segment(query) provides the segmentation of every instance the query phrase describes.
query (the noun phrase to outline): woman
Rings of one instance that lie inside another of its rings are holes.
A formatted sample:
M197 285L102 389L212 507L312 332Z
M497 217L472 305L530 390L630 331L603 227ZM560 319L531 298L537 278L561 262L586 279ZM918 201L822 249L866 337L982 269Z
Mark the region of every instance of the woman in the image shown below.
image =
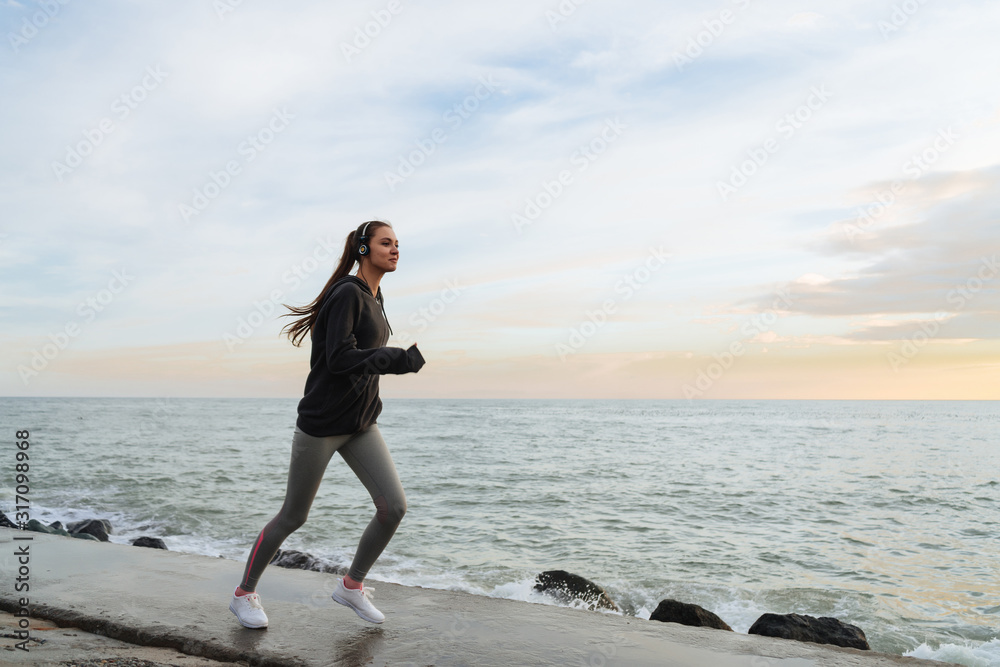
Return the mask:
M339 452L369 491L377 511L365 530L347 575L338 580L332 596L336 602L351 607L363 620L382 624L385 616L373 605L362 581L393 535L406 510L406 498L388 450L375 422L382 408L378 393L379 374L417 372L425 362L415 344L407 349L384 347L391 331L386 320L379 283L385 274L395 271L399 256L398 241L389 223L370 220L348 235L339 264L319 296L308 307L288 307L299 318L282 329L297 347L308 332L312 338L311 368L298 409L285 500L279 513L264 527L251 549L241 583L234 592L230 608L244 627L266 628L268 622L255 589L263 571L287 536L304 524L327 465L334 452ZM348 275L356 262L360 265L355 275Z

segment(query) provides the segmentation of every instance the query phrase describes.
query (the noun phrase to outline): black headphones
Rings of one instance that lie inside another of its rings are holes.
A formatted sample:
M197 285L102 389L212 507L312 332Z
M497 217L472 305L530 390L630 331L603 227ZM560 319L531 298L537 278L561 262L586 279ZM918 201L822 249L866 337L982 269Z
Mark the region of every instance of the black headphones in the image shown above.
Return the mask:
M367 244L368 240L367 231L370 222L366 222L364 227L361 232L359 243L360 243L358 250L359 255L366 256L369 252L369 248Z

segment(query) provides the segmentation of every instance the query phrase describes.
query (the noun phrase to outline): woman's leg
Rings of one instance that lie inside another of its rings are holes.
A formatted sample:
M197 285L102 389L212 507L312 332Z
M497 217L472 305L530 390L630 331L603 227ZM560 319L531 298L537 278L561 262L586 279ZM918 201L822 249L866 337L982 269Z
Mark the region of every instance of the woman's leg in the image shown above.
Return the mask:
M376 507L376 514L364 531L348 574L351 579L361 583L394 534L407 509L405 495L390 454L377 426L373 425L339 448L339 452L367 489Z
M285 539L305 522L328 463L334 452L353 437L351 435L331 436L322 438L311 436L296 428L294 433L285 500L279 513L264 527L251 549L240 588L245 592L253 592L264 570Z

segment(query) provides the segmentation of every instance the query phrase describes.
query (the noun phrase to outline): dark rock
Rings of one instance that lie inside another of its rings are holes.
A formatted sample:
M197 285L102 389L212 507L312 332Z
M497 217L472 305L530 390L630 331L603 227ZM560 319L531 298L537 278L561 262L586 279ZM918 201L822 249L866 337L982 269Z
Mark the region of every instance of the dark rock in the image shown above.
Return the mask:
M63 524L59 521L55 521L48 525L50 526L48 527L59 530L65 530L65 528Z
M747 633L794 640L847 647L865 650L871 650L863 631L856 626L843 623L836 618L828 617L815 618L807 615L791 614L782 615L766 613L756 620Z
M97 536L87 533L72 533L60 528L55 528L51 526L47 526L39 521L31 518L26 525L27 530L49 534L72 537L97 541L101 541Z
M66 529L70 533L85 533L90 534L105 542L109 541L108 537L112 532L111 524L107 521L102 519L89 519L69 524Z
M705 627L723 630L732 631L731 627L715 614L695 604L684 603L670 599L661 601L650 616L650 621L671 622L696 627Z
M103 540L98 536L91 533L83 532L70 532L57 526L61 526L60 522L54 522L50 527L35 519L30 519L25 526L27 530L49 534L99 541L108 541L106 533ZM99 523L95 524L103 530L103 526Z
M75 538L96 541L101 541L99 538L89 533L84 533L68 533L68 536Z
M134 546L168 550L163 540L159 538L144 536L136 538L130 543Z
M537 576L534 590L545 593L563 603L570 604L578 600L584 602L588 610L603 609L619 611L618 607L608 596L604 589L583 577L560 570L543 572Z
M0 527L9 528L18 528L18 526L9 519L4 513L0 512Z
M68 532L62 529L53 528L42 523L35 519L30 519L26 525L26 529L31 531L65 536L69 536Z
M292 569L301 569L342 575L347 573L347 568L333 565L315 557L307 553L294 550L279 550L271 560L270 564Z

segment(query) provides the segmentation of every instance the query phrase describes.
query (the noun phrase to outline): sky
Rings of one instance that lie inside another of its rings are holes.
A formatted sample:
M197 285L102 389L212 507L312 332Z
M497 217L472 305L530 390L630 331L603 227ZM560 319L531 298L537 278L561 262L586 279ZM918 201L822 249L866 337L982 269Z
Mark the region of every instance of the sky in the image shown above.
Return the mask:
M997 3L847 0L837 3L742 0L694 1L325 2L0 0L0 139L0 396L300 396L309 367L309 342L297 348L280 334L285 306L311 303L331 275L348 233L367 219L389 220L400 242L400 266L381 282L395 347L417 342L427 362L419 373L381 378L382 397L741 399L999 399L1000 395L1000 105Z

